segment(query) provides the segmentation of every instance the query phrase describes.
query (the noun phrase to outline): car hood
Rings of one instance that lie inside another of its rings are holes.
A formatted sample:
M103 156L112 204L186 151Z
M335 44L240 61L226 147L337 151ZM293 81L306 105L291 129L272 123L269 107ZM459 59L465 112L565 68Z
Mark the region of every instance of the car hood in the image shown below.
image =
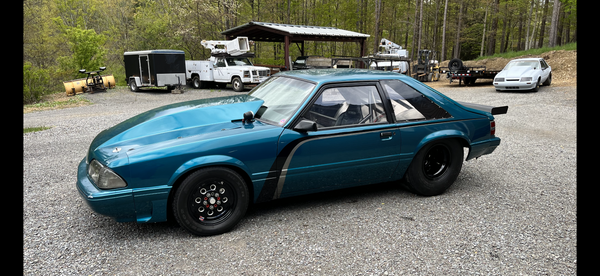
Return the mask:
M128 151L140 149L148 145L195 135L222 131L240 127L243 114L248 111L256 113L264 101L248 95L235 96L206 99L177 103L153 109L135 116L99 133L90 145L88 156L88 162L93 158L102 159L107 165L112 162L123 158Z
M504 71L500 72L499 75L502 76L506 78L519 78L522 76L530 76L534 71L534 69L530 67L522 66L518 66L520 67L514 67Z

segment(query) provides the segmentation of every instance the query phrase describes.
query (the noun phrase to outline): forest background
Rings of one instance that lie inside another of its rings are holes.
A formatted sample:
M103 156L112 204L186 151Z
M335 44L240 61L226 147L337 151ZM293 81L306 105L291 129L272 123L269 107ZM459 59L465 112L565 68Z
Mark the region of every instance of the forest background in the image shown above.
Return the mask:
M252 21L288 24L333 27L368 34L367 53L374 53L381 38L390 40L406 49L414 60L418 49L431 49L437 52L437 59L441 61L457 57L464 60L501 53L561 45L577 41L577 0L314 0L23 0L23 104L39 101L44 95L65 90L61 82L84 77L78 69L96 70L101 66L108 67L102 74L113 74L118 85L125 85L123 53L127 51L158 49L170 49L185 50L186 59L207 59L211 52L199 44L203 40L225 40L221 32ZM305 48L306 54L330 57L359 57L359 46L355 43L306 41ZM257 64L283 65L283 43L258 42L253 45ZM290 47L292 59L301 54L296 47Z

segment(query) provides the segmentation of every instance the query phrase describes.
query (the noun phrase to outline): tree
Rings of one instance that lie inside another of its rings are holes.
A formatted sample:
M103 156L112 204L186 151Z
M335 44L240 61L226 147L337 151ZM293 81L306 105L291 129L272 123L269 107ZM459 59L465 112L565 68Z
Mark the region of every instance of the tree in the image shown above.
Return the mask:
M499 0L496 0L492 1L492 21L491 28L488 39L488 44L487 51L486 55L492 55L495 53L496 43L496 36L498 25Z
M561 4L562 3L558 0L554 0L553 10L552 14L550 30L548 45L548 47L552 47L556 46L557 35L558 27L558 23Z
M446 59L445 58L446 50L445 52L446 41L445 36L446 38L446 28L447 16L448 0L445 0L444 12L443 27L442 42L441 59L442 61Z
M106 51L103 46L106 40L105 36L101 34L97 34L93 29L89 30L82 29L79 27L68 27L64 26L64 35L66 36L71 53L71 56L64 56L57 58L62 69L66 72L73 71L70 75L75 79L78 75L78 69L85 69L89 71L96 70L100 67L105 65L105 57Z

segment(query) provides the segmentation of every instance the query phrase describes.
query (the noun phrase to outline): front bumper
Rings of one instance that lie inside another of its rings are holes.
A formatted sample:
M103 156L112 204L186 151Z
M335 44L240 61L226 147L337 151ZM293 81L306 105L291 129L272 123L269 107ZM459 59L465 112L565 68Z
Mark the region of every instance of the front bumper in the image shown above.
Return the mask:
M251 76L253 77L248 77L242 78L242 82L245 84L258 84L268 79L268 77L258 76Z
M493 84L497 91L498 90L530 90L535 88L537 84L535 81L529 81L525 82L517 81L510 81L498 82L494 81Z
M99 214L111 217L120 222L136 221L136 214L134 204L132 189L125 189L103 190L98 189L90 180L87 175L87 165L84 158L79 164L77 174L77 181L76 186L81 196L90 208L95 212Z

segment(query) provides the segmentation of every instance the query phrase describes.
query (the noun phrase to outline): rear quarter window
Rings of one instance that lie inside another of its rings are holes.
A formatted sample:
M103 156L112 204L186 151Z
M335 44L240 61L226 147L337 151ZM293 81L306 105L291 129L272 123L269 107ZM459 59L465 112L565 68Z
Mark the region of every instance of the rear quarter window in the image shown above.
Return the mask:
M452 117L449 113L420 92L399 80L383 80L381 82L389 97L394 111L394 115L397 122L404 122L448 118Z

